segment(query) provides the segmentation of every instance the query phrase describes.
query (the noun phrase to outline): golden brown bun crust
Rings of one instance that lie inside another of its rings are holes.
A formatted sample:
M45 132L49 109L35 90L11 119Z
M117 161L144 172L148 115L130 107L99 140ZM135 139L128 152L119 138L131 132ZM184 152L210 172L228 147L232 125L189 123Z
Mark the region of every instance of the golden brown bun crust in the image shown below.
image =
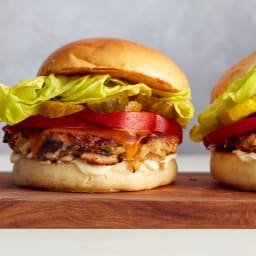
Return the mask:
M169 184L175 180L177 173L177 165L175 159L170 159L164 169L153 171L149 169L132 172L127 171L128 166L114 166L102 174L95 174L88 172L82 172L75 164L71 163L48 164L33 160L21 158L18 162L15 163L13 170L13 180L16 185L48 190L57 191L82 192L105 192L128 191L134 191L150 189Z
M134 83L142 82L156 89L167 91L182 91L188 88L189 84L187 78L178 66L172 61L161 53L148 47L129 41L121 39L107 38L95 38L91 39L88 39L76 41L66 45L58 49L49 56L43 63L38 71L38 75L61 74L110 74L112 77L124 79Z
M211 102L225 91L231 84L234 81L245 75L251 67L252 68L255 64L256 66L256 52L253 52L253 53L247 56L238 62L234 64L231 68L226 71L213 88L211 95Z
M212 152L211 157L210 168L212 176L217 180L226 185L243 190L256 191L256 160L248 161L249 162L242 161L234 154L230 153L216 152Z

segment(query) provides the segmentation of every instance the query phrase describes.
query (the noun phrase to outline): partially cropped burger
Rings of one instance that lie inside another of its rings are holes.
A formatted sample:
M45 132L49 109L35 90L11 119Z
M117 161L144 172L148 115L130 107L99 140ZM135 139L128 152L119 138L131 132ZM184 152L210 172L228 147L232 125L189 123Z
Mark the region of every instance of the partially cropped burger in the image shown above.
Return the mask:
M11 158L14 165L13 170L13 179L15 184L25 186L49 190L82 192L131 191L149 189L168 184L174 181L177 173L176 154L176 149L182 141L182 131L193 116L194 111L191 102L190 88L187 78L176 64L159 52L139 44L125 40L109 38L96 38L76 41L66 45L56 50L44 61L39 70L36 78L22 81L10 88L4 85L0 85L0 98L1 102L0 119L8 124L4 127L4 142L8 143L13 152Z
M196 142L203 141L204 145L211 153L210 171L213 177L219 181L232 187L245 190L256 190L256 51L237 63L228 70L220 79L214 87L211 94L211 103L208 108L199 115L198 120L199 124L194 126L190 132L190 138Z

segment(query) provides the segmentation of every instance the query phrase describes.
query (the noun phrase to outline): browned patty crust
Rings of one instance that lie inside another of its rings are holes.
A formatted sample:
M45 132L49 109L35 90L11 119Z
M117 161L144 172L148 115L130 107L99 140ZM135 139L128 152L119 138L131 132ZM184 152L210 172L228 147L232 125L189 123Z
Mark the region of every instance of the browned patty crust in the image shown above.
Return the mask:
M9 144L9 145L15 153L20 154L24 157L35 160L57 162L71 162L74 158L79 158L88 163L102 165L108 165L115 164L122 161L127 158L127 151L132 151L133 159L127 159L130 160L137 159L142 161L145 157L149 157L152 159L164 159L167 155L175 152L178 145L178 137L171 135L166 135L158 133L150 133L139 135L127 136L127 138L119 137L123 139L117 139L115 136L111 137L110 135L106 136L92 132L70 129L59 129L49 129L41 131L40 129L5 129L4 142Z

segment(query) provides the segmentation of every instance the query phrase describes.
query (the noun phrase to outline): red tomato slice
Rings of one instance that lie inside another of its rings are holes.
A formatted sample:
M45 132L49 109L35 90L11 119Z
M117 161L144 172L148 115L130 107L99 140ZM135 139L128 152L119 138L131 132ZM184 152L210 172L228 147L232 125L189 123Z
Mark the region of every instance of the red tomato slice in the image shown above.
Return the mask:
M256 117L252 117L244 119L229 125L223 126L222 126L216 130L204 137L203 141L205 146L207 147L212 144L217 144L222 142L226 139L230 137L237 136L243 133L248 132L255 130L256 130Z
M157 132L168 134L176 135L179 139L181 144L182 140L182 129L179 124L174 121L153 113L147 112L122 112L102 113L98 113L87 110L85 110L66 116L58 118L49 118L37 115L38 116L32 116L13 126L16 127L45 128L82 128L91 126L92 124L97 125L103 125L112 128L122 129L129 130L139 130Z
M87 110L83 110L75 114L78 118L95 123L107 126L113 128L127 129L136 130L145 130L164 133L169 134L173 134L178 136L181 143L182 139L182 129L179 124L172 120L153 113L147 112L131 112L127 111L107 113L98 113Z

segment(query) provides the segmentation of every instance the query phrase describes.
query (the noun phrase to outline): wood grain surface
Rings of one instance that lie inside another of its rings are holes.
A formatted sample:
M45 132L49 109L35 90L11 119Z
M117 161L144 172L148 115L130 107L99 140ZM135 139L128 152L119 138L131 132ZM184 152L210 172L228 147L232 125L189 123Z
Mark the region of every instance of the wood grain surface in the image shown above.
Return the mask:
M0 227L59 228L256 228L256 193L232 190L221 185L212 179L209 173L180 173L174 184L148 191L134 192L104 193L70 193L39 191L17 187L11 183L11 173L7 172L0 172Z

